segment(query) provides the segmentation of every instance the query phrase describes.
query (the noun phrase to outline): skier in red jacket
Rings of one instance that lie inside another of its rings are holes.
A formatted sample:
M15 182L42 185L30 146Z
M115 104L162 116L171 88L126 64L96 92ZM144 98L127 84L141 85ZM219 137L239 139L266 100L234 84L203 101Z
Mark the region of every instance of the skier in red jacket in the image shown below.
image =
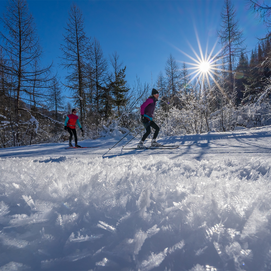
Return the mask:
M82 147L77 144L77 137L76 128L76 124L78 125L82 132L83 134L83 130L78 118L79 117L75 114L77 113L76 109L72 109L72 114L68 115L66 118L64 125L64 129L68 131L70 135L69 140L69 146L72 147L73 147L72 142L71 144L72 139L72 135L74 135L75 141L75 147L80 148Z
M153 116L156 104L157 101L159 97L159 93L156 89L152 89L152 96L151 96L142 104L140 109L141 113L141 120L146 130L146 131L141 140L136 147L141 148L145 148L143 144L146 139L150 133L151 131L151 127L155 129L155 131L151 144L152 147L156 147L163 146L159 143L155 141L157 137L159 132L159 128L157 124L153 121Z

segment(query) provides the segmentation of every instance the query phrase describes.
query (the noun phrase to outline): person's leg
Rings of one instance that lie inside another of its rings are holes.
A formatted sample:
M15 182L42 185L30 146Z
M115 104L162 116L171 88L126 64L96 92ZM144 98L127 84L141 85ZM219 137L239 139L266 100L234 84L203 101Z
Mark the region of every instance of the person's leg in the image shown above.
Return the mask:
M69 146L72 146L72 142L71 144L72 138L72 128L71 130L68 126L67 128L67 132L68 131L70 135L69 138Z
M75 141L75 145L77 145L77 136L76 129L72 129L72 131L74 135Z
M149 135L151 131L150 127L150 123L149 122L147 123L143 123L144 127L145 127L146 131L141 140L142 141L144 142Z
M158 125L153 121L151 121L150 126L151 127L155 129L155 132L153 136L153 140L156 140L157 137L160 129Z
M75 128L73 131L73 132L75 139L75 147L80 148L82 147L78 145L77 142L77 133Z
M156 142L156 139L158 135L160 129L156 123L155 122L151 122L151 127L155 129L155 134L154 132L153 138L151 144L152 147L158 147L162 146L160 143Z

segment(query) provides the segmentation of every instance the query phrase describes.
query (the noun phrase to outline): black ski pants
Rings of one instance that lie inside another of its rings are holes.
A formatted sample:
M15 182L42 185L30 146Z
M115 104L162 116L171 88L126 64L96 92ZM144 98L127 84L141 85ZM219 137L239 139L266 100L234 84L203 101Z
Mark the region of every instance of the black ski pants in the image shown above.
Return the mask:
M142 138L142 141L145 141L147 137L148 137L151 132L151 127L155 129L155 132L153 136L153 139L156 139L158 135L160 129L157 124L153 121L149 121L151 122L143 122L144 128L145 126L146 131Z
M70 135L69 139L69 143L71 143L72 139L73 134L74 136L76 146L77 144L77 136L76 129L72 129L68 127L67 126L67 131L68 131Z

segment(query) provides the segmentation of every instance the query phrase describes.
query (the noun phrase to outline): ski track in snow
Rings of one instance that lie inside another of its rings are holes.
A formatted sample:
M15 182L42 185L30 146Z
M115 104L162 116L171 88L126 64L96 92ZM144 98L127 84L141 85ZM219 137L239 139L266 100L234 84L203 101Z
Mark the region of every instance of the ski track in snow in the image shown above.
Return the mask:
M166 144L181 144L180 148L173 150L139 150L123 151L118 147L112 150L102 159L102 155L119 139L109 138L82 142L82 146L101 145L98 149L68 150L64 149L67 144L45 144L0 150L0 271L13 270L164 270L214 271L219 270L271 270L271 156L271 127L264 127L225 133L215 133L164 138L159 141Z

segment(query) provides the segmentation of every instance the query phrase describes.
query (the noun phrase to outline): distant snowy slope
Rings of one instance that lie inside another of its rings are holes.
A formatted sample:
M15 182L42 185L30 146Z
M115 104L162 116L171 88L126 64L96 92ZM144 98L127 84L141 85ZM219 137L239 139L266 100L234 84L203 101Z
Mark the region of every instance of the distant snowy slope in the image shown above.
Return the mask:
M120 147L113 148L103 159L103 154L121 138L102 138L98 140L80 142L82 146L101 146L93 149L65 149L66 144L46 144L0 150L0 270L172 270L189 270L193 271L208 270L271 270L271 184L271 127L238 130L231 133L214 133L202 135L193 135L159 139L163 143L180 144L180 148L175 150L132 150L121 151ZM136 139L129 144L136 145Z

